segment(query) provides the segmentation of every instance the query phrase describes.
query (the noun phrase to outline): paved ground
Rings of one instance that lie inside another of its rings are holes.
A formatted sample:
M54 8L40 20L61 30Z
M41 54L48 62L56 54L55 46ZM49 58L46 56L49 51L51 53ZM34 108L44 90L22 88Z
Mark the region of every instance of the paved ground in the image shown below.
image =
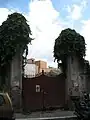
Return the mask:
M77 120L77 118L76 117L68 116L66 117L53 117L41 118L29 118L17 119L15 120Z
M73 116L66 116L68 117L65 116L63 117L53 117L41 118L25 118L21 119L23 118L17 119L15 120L77 120L76 116L71 117Z
M55 118L56 119L60 117L62 117L62 118L67 116L67 117L71 116L69 117L75 116L73 111L65 111L55 110L57 111L53 111L41 112L34 112L28 115L18 114L17 112L16 116L17 120L19 119L20 120L33 120L40 119L38 120L43 119L49 119L47 118L54 119Z

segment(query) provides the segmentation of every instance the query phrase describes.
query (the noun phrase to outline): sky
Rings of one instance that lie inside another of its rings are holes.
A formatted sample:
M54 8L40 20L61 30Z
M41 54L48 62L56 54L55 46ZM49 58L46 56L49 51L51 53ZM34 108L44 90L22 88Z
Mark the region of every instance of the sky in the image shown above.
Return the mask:
M90 15L89 11L90 5L90 0L0 0L0 26L7 17L9 13L10 14L14 12L19 12L23 14L26 18L30 27L31 31L32 31L32 35L35 39L32 41L32 45L28 45L29 49L28 58L34 58L37 60L43 60L47 61L49 66L56 67L58 63L54 63L53 53L53 49L55 40L63 29L68 28L74 29L82 35L84 36L86 43L86 59L90 61L90 38Z

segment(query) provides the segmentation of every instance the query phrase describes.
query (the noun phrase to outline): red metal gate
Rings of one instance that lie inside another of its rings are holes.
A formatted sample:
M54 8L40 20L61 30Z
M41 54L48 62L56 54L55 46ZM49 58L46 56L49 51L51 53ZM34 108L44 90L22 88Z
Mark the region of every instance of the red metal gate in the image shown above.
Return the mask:
M40 109L45 108L47 109L52 107L53 108L59 107L63 107L65 103L65 79L63 75L61 75L54 77L49 77L43 74L41 76L33 78L29 79L31 78L24 78L23 81L23 105L25 110L42 110Z

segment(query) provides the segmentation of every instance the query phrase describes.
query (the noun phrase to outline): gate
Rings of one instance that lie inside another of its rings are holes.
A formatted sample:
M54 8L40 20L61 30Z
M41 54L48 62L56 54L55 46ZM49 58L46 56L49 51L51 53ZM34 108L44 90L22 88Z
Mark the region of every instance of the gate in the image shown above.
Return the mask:
M63 75L62 74L55 77L49 77L43 74L39 76L34 78L24 78L23 80L22 87L23 85L23 90L22 94L23 104L24 110L28 110L31 111L44 109L57 108L64 107L65 101L65 79Z

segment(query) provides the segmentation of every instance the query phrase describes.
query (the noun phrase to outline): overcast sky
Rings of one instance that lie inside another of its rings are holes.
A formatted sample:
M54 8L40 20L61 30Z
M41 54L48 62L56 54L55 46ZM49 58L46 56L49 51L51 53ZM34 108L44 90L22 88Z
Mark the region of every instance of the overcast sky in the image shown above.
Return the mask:
M28 58L32 58L39 59L47 61L49 66L56 66L56 63L54 63L53 53L53 49L55 40L58 36L61 31L62 30L69 27L74 29L78 32L85 37L86 45L87 43L86 59L90 61L90 38L90 15L89 11L90 5L90 0L30 0L0 0L0 24L5 20L6 20L8 14L12 13L14 11L20 12L23 14L24 14L28 21L28 25L29 24L32 31L32 33L35 39L32 41L32 45L29 45L29 51Z

